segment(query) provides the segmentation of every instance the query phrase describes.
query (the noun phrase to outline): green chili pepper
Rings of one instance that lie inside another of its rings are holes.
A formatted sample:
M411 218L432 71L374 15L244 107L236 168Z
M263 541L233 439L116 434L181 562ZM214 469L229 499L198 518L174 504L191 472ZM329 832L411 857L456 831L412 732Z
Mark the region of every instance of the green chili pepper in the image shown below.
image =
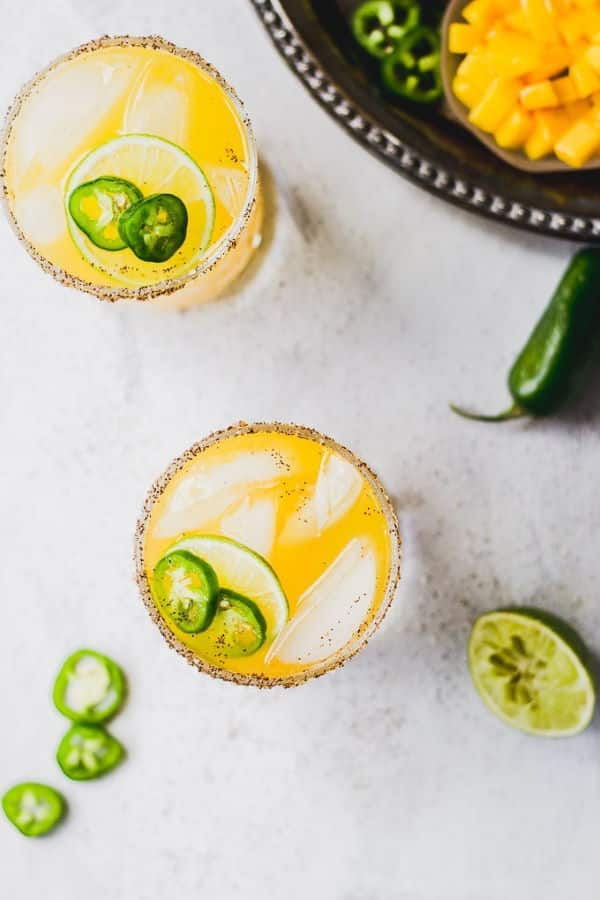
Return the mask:
M69 213L76 224L97 247L111 251L123 250L127 245L119 233L118 222L122 213L142 199L143 195L137 187L127 180L109 176L103 176L92 181L84 183L75 188L69 197L68 204Z
M442 84L440 72L440 43L438 34L432 29L426 26L420 26L408 32L399 43L393 53L385 57L381 65L382 80L386 88L392 93L418 103L432 103L442 96Z
M27 782L19 784L7 791L2 798L2 805L5 815L14 826L23 834L30 837L42 836L54 828L63 817L66 811L66 804L62 795L54 789L44 784Z
M80 723L95 724L108 720L118 711L124 701L125 689L125 678L119 666L107 657L92 650L80 650L69 657L62 666L54 685L53 698L56 708L66 717Z
M139 201L125 211L119 220L119 232L122 239L138 258L150 262L165 262L176 252L183 243L187 234L188 214L185 205L178 197L172 194L156 194Z
M497 415L480 415L452 405L453 411L469 419L496 422L528 415L546 415L555 411L571 396L581 380L596 344L600 319L600 249L587 248L575 254L544 313L509 372L508 387L514 402L510 408Z
M216 612L219 589L217 575L209 564L200 558L185 550L177 550L160 559L154 570L153 588L158 606L179 629L187 633L198 633L205 630L211 623Z
M416 0L368 0L356 9L352 16L351 25L354 36L361 47L371 55L380 59L393 52L404 35L419 24L420 18L420 7Z
M114 769L122 760L124 756L124 749L120 742L101 727L75 724L69 730L62 739L58 747L56 757L59 765L65 775L74 780L88 780L96 778Z
M225 658L248 656L253 654L264 644L267 628L265 619L257 604L248 598L230 590L223 589L219 596L218 607L210 633L214 635L214 641L217 654Z

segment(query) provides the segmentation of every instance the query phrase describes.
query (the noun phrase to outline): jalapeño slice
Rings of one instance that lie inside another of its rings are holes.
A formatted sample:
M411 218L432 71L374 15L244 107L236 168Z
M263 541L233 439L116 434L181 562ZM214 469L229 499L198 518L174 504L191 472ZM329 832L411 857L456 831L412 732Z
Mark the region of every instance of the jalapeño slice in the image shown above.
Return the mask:
M124 749L120 742L101 727L75 724L69 730L62 739L58 747L56 757L59 765L65 775L74 780L90 780L105 774L113 769L120 763L124 756Z
M30 837L42 836L52 830L64 816L66 809L66 804L62 795L54 789L44 784L29 782L19 784L8 790L2 798L2 806L5 814L9 821L23 834Z
M168 554L159 561L154 570L153 586L156 599L161 611L183 632L192 634L204 631L211 623L215 614L219 589L218 580L215 572L209 564L199 557L185 550L177 550Z
M247 656L251 655L261 648L265 640L267 626L264 618L258 606L251 600L233 591L223 589L219 595L218 606L211 631L214 635L213 639L219 656L229 658Z
M351 25L354 36L361 47L371 55L380 59L393 52L404 35L419 24L420 18L420 7L415 0L368 0L356 9L352 16Z
M176 195L164 193L151 195L128 208L120 218L118 225L121 238L140 260L161 263L167 261L183 244L187 235L188 214L184 203Z
M95 724L108 720L120 709L124 700L125 692L125 680L121 668L109 658L94 651L85 649L72 654L64 663L57 677L53 692L53 700L58 710L69 719L82 723Z
M442 85L440 71L440 42L437 34L433 29L422 26L412 30L404 36L393 53L384 59L381 66L382 77L385 87L392 93L418 103L430 103L436 101L442 95Z
M105 250L114 251L124 249L127 245L119 232L118 222L121 215L134 204L141 200L143 196L140 190L132 183L124 179L108 176L104 176L81 184L73 190L68 199L68 210L73 220L81 231L98 247Z

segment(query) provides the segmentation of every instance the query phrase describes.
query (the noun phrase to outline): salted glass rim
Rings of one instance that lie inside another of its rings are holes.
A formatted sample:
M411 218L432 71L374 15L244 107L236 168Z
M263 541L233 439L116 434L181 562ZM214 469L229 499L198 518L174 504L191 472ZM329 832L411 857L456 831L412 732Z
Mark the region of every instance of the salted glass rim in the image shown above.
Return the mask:
M201 672L222 680L261 688L282 687L294 687L339 668L366 646L381 624L392 604L401 575L401 541L397 516L390 498L377 475L355 453L333 439L312 428L282 422L238 422L225 429L215 431L193 445L173 460L153 484L146 497L135 531L134 552L136 579L143 601L152 620L158 627L167 644L185 658L187 662ZM345 645L334 654L292 675L275 677L235 672L214 665L199 657L172 632L161 615L152 597L149 580L146 571L144 545L151 513L175 475L188 463L209 447L225 439L246 434L271 432L291 435L314 441L338 453L355 467L370 486L384 514L390 541L390 559L383 597L374 616L367 624L363 623Z
M0 197L10 224L22 244L44 271L63 284L94 295L100 299L111 302L122 300L146 301L178 291L197 278L209 272L236 244L251 216L256 200L258 181L258 151L252 126L243 104L236 92L215 67L195 51L181 47L158 35L138 36L123 35L111 36L106 35L80 45L61 55L35 74L21 89L8 109L0 136ZM241 211L229 228L214 245L212 251L195 267L177 277L165 279L154 284L133 288L117 285L112 286L97 284L73 275L51 261L37 250L22 230L10 205L6 160L13 128L24 105L35 90L55 68L77 57L108 47L122 47L137 46L166 51L189 61L208 75L219 85L233 105L244 131L248 150L248 184L245 201Z

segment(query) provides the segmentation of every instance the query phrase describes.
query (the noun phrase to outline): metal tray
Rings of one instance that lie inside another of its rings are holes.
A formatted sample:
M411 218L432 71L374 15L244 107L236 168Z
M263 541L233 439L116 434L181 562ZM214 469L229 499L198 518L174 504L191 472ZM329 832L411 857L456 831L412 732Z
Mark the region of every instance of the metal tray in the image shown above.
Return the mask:
M354 46L345 16L356 0L250 0L278 51L315 99L356 141L411 181L437 196L462 207L515 227L566 239L600 243L600 175L588 172L551 174L532 174L514 169L499 159L454 120L441 105L433 109L407 107L389 99L381 92Z

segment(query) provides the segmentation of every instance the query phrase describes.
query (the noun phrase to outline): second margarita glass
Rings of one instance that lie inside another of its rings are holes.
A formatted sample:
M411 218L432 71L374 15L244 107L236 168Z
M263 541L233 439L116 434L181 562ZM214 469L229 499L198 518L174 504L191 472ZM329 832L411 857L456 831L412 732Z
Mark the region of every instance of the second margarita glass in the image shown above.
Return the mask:
M181 49L158 37L114 37L91 42L59 58L24 87L8 114L0 152L2 189L10 222L31 255L59 281L107 300L149 300L179 309L218 297L245 268L261 240L262 211L256 146L251 125L235 92L213 67L192 51Z

